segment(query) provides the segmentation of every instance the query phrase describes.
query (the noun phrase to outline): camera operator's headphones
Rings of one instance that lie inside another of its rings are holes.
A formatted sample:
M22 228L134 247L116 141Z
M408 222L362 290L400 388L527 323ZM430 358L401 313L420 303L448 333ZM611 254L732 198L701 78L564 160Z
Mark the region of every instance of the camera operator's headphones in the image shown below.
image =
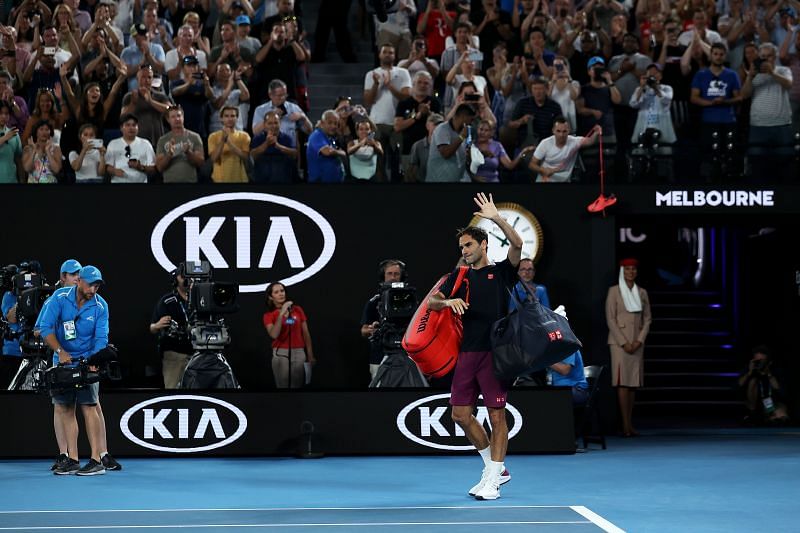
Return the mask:
M384 283L385 275L385 271L389 266L396 265L400 267L401 271L401 275L400 282L406 282L407 278L406 264L402 261L398 259L387 259L379 262L378 279L378 283Z
M184 275L185 271L185 264L182 262L177 265L177 267L170 272L172 288L177 289L179 284L178 285L177 275ZM184 277L184 286L188 286L186 280Z

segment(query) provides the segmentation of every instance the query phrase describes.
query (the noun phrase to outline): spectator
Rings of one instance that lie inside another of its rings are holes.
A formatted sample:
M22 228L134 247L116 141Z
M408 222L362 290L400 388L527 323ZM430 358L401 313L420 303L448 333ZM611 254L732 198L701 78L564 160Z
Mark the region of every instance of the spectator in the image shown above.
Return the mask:
M757 22L755 14L752 10L745 8L743 0L729 0L729 11L718 18L717 28L729 51L728 58L732 69L737 70L742 62L744 46L748 43L753 43L757 38ZM744 74L739 77L744 79Z
M276 282L268 285L266 292L268 310L263 317L263 323L272 341L272 367L276 388L301 388L305 383L304 366L306 362L313 365L315 361L309 329L306 315L301 307L288 300L285 287L282 283Z
M558 103L561 108L561 114L568 119L572 131L577 130L577 119L575 102L580 95L580 83L571 79L569 62L563 56L557 56L553 63L555 73L554 78L550 83L549 94L550 99Z
M291 41L287 40L286 27L282 22L272 26L272 32L268 41L256 54L254 60L256 64L256 75L258 80L281 79L286 85L288 95L296 95L297 81L296 77L298 64L305 60L305 51L296 39Z
M638 274L638 260L631 258L620 261L619 280L618 285L610 287L606 298L605 313L609 331L608 340L611 357L611 366L612 384L617 390L622 422L622 437L638 436L638 432L633 428L632 415L636 389L643 386L643 349L651 324L651 312L647 291L639 287L635 281Z
M36 108L35 100L40 90L46 90L55 91L56 87L60 85L58 68L56 59L49 47L40 47L31 63L23 76L23 82L27 89L28 99L27 103L29 108ZM46 49L49 53L44 53Z
M465 142L469 131L468 126L474 121L476 114L474 107L468 104L458 104L454 109L452 118L438 125L432 134L425 181L430 183L435 182L458 182L465 178L466 162L466 149Z
M578 31L574 30L567 35L562 43L561 54L569 60L571 67L571 76L583 86L591 82L588 64L592 58L599 57L605 63L605 58L611 55L612 48L607 34L601 30L596 33L588 30ZM578 17L579 24L575 28L583 28L582 18ZM574 41L570 38L574 35L579 35Z
M207 15L201 18L200 14L203 10L201 4L197 3L193 10L186 12L182 19L182 24L192 26L194 38L193 46L197 49L203 51L207 59L211 52L210 40L202 34L202 30L201 21L207 20ZM190 2L196 2L201 0L184 0L185 7Z
M476 26L474 33L480 38L481 50L484 57L492 56L493 50L497 43L508 41L513 38L514 34L511 27L511 17L509 13L501 10L497 0L482 0L480 9L471 12L472 21Z
M145 139L152 145L157 145L159 139L163 136L165 131L163 118L172 102L163 92L153 87L154 73L152 66L144 65L138 69L137 78L137 89L129 92L123 97L121 114L126 115L133 115L137 116L136 127L136 134Z
M107 45L117 57L123 49L124 36L121 30L111 22L110 16L111 16L109 5L101 3L95 7L94 16L95 20L81 38L82 48L85 52L89 44L93 41L98 33L103 34L103 43Z
M342 60L346 63L356 63L357 59L354 52L348 28L348 22L351 0L321 0L319 10L316 28L314 34L314 50L312 56L312 62L324 62L326 57L326 49L331 30L333 30L335 38L337 50Z
M217 65L217 69L212 90L214 98L211 100L212 110L209 121L209 131L213 133L222 129L222 122L219 112L224 106L233 106L239 110L236 126L238 130L245 130L245 118L249 110L250 93L248 88L241 77L241 67L234 73L228 63L221 63Z
M769 350L766 346L756 346L752 352L752 357L748 365L748 369L740 375L738 382L745 396L745 406L748 413L744 421L756 424L767 423L785 423L789 421L788 411L785 404L786 398L786 392L776 374Z
M256 62L256 55L251 52L249 48L241 47L237 39L236 29L234 24L231 20L226 20L220 24L220 30L221 44L214 47L209 55L208 71L212 72L216 72L217 63L225 62L229 63L234 70L243 65L248 65L253 66Z
M136 90L139 86L138 72L149 66L153 74L163 75L165 71L164 64L166 58L164 48L160 45L155 43L151 43L147 27L143 24L138 24L131 30L132 38L130 43L122 52L120 58L128 67L128 90L132 92Z
M375 15L374 20L376 35L376 42L381 43L389 43L394 46L398 56L406 57L411 50L411 45L412 35L410 27L410 21L416 21L417 9L414 0L398 0L395 4L395 8L391 13L387 13L387 18L385 22L380 22Z
M689 48L679 44L677 39L680 29L677 22L670 19L664 25L665 41L657 43L653 51L653 60L661 68L663 84L672 87L673 91L674 127L679 128L688 121L689 113L690 87L693 67L690 54L686 56L686 61L681 60Z
M517 145L520 149L530 146L536 146L544 137L548 136L553 124L554 119L562 114L561 106L547 96L547 85L545 81L540 79L534 79L531 84L531 96L523 97L517 104L512 115L512 119L507 125L517 130Z
M176 79L170 83L170 92L175 103L182 108L185 115L186 127L199 135L202 140L208 137L206 130L206 116L209 102L213 102L214 96L209 77L206 72L201 71L198 59L193 56L184 56L183 61L183 79Z
M21 167L22 147L18 127L8 125L12 112L6 101L0 101L0 184L7 183L17 183L18 179L18 167Z
M291 43L296 42L303 56L295 64L295 71L294 75L295 83L295 98L299 106L307 113L310 109L310 105L308 93L308 64L311 58L311 50L310 45L305 36L299 33L298 25L296 20L290 18L285 24L287 41ZM292 49L298 50L293 44Z
M436 59L431 58L427 56L427 44L425 38L419 35L414 38L413 45L407 59L401 60L397 66L408 70L410 76L413 78L417 72L424 71L429 73L433 79L436 79L440 71L439 65Z
M631 140L634 144L639 142L640 136L648 130L657 130L660 136L658 142L669 143L674 143L676 138L670 113L670 108L673 95L673 91L670 85L661 85L661 67L655 63L648 66L645 72L640 78L640 85L631 96L629 102L632 109L639 109Z
M494 139L495 127L494 123L486 121L480 121L477 130L477 136L473 144L481 154L483 162L477 165L472 160L471 155L472 151L467 152L468 170L473 182L482 183L500 183L499 170L501 165L508 170L514 170L525 155L534 150L533 146L525 147L512 161L508 156L502 144Z
M137 136L139 130L137 116L128 113L120 118L122 137L112 140L107 147L105 160L106 164L106 174L111 175L111 183L146 183L149 175L155 174L156 168L156 159L152 146L148 140Z
M613 105L622 102L619 90L615 87L610 74L606 69L604 60L599 57L594 57L587 63L591 82L581 87L581 94L576 104L578 116L578 131L589 131L596 126L601 126L604 142L615 143L616 139L614 127Z
M290 19L294 18L298 26L298 33L305 33L301 17L299 11L295 9L295 0L277 0L276 5L276 13L264 19L263 24L262 31L267 34L271 33L274 24L279 23L285 23L285 19Z
M365 119L356 123L356 138L350 142L347 149L347 153L349 157L349 163L350 175L357 180L364 180L375 181L377 177L377 166L379 159L383 157L384 151L380 142L376 138L375 128L369 119Z
M97 139L97 127L93 124L88 123L82 125L79 131L79 138L82 144L79 152L74 150L67 155L71 166L75 173L75 179L76 183L103 183L105 174L105 157L106 149L102 144L102 139ZM94 144L99 141L100 145Z
M479 95L487 104L490 102L489 98L486 78L478 74L478 70L476 57L480 56L480 52L467 52L466 50L458 60L447 73L445 80L448 86L445 95L445 108L448 110L452 108L454 104L456 94L461 85L466 82L471 82L475 87Z
M4 54L0 61L1 70L8 72L13 82L13 86L18 89L22 89L22 83L21 74L24 73L32 58L30 51L25 47L17 43L17 30L12 26L4 26L0 22L0 32Z
M36 96L36 104L31 115L26 124L25 129L21 137L22 143L27 143L28 141L35 132L34 127L39 121L46 120L52 127L54 134L54 143L59 145L61 130L68 116L68 112L63 105L60 114L57 110L56 105L56 96L54 92L49 90L41 89Z
M692 43L695 33L704 42L710 45L717 44L721 44L725 46L726 42L719 33L708 28L708 15L704 9L695 9L692 20L693 24L692 28L680 34L678 40L680 45L688 46Z
M184 79L184 57L193 57L197 58L200 69L205 71L208 66L206 53L202 50L194 46L195 40L194 31L190 25L186 24L179 28L177 39L177 46L166 53L164 67L168 78L171 82L178 79Z
M368 118L368 114L364 108L360 105L352 106L352 99L348 96L340 96L337 99L333 108L339 117L340 121L339 129L337 139L338 144L345 146L356 137L356 122Z
M172 37L174 33L171 23L165 19L159 19L156 4L155 2L148 2L145 7L142 21L146 28L150 42L161 46L165 52L172 50L173 46Z
M725 57L727 52L723 44L716 43L711 46L711 63L709 67L698 72L692 81L691 98L692 103L702 108L701 141L704 151L710 151L714 132L723 138L736 130L736 117L735 106L741 99L740 90L741 86L739 78L736 72L724 66Z
M532 282L536 273L534 262L531 258L522 258L518 266L518 272L519 279L514 288L515 295L519 301L531 300L530 295L533 294L540 303L547 308L551 308L549 297L546 287L542 284ZM516 308L516 304L512 298L509 304L509 310Z
M544 139L537 145L530 162L530 169L538 174L536 182L568 182L572 179L573 171L580 149L594 144L601 133L601 129L597 125L584 137L570 135L569 122L563 117L556 117L552 129L553 135Z
M442 54L441 59L441 71L447 74L459 63L463 62L465 54L470 57L470 60L475 62L476 70L480 70L483 61L481 53L477 48L473 46L472 34L473 26L468 22L460 22L455 25L454 31L455 41L453 46L447 47Z
M250 36L251 24L251 19L246 15L240 15L235 19L236 29L236 37L240 47L248 48L254 55L261 47L261 43L257 38Z
M614 108L615 131L620 148L623 152L629 145L629 140L632 134L636 115L636 111L628 104L640 83L640 78L644 75L647 68L652 62L650 58L638 52L639 48L639 40L635 35L628 33L623 38L623 53L612 58L608 65L609 71L619 93L621 101Z
M208 140L209 148L209 156L213 163L212 181L219 183L247 183L249 179L246 164L249 160L251 139L247 133L235 127L239 117L239 109L234 106L224 106L219 113L222 120L223 128L210 136Z
M795 31L794 37L789 32L781 45L780 52L780 60L783 65L790 68L792 75L792 85L790 91L790 104L792 111L792 119L793 127L795 132L800 132L800 31ZM790 45L794 44L795 51L790 53Z
M414 143L411 148L409 170L405 181L412 182L425 182L427 174L427 164L429 156L430 142L432 134L436 127L444 121L444 117L437 113L433 113L428 116L425 124L427 133L426 137Z
M58 46L64 49L70 48L70 42L72 38L77 42L81 41L82 28L79 28L73 16L73 9L64 2L55 6L52 22L58 32ZM85 11L83 14L88 15Z
M403 170L407 169L411 146L417 141L426 137L426 120L431 113L441 113L441 105L437 99L431 95L433 88L433 81L428 71L419 71L413 78L411 95L399 103L396 109L394 121L395 132L402 134L402 143L401 156L403 160Z
M296 104L287 100L287 85L279 79L273 79L268 86L269 100L255 109L252 125L253 134L257 135L263 131L265 127L264 119L267 112L272 111L279 112L281 119L280 126L281 132L294 138L298 130L310 134L313 128L311 122L301 108Z
M24 99L20 96L15 96L12 86L12 79L10 73L5 70L0 70L0 100L8 105L10 111L10 115L5 127L12 127L21 130L25 128L29 118L28 107Z
M525 48L524 60L526 61L527 70L531 77L550 79L553 75L553 70L552 66L555 58L555 54L545 48L545 38L544 29L535 27L530 30Z
M391 44L382 44L379 53L380 66L365 75L363 99L365 105L370 111L370 118L377 127L376 138L382 145L393 147L392 137L394 130L394 116L399 102L409 97L411 86L411 79L407 70L394 66L395 50ZM394 165L393 155L390 151L387 157L389 165ZM386 169L379 169L379 174L386 175ZM396 180L398 176L392 176Z
M155 166L162 175L165 183L197 183L197 168L201 167L205 161L202 138L199 134L185 127L184 118L184 111L180 105L168 107L166 115L167 120L170 126L170 131L164 134L157 142Z
M297 152L296 131L290 136L280 130L280 116L277 111L273 110L267 112L264 119L265 126L260 133L253 137L250 147L254 163L253 183L291 183L297 174Z
M445 49L445 42L447 37L453 34L453 28L455 23L456 15L455 11L448 11L445 6L444 0L429 0L426 5L425 11L419 15L417 24L416 33L424 36L427 44L427 52L429 57L438 60L440 59Z
M339 126L339 118L335 110L327 110L322 114L322 118L318 126L309 137L307 148L308 178L308 183L341 183L344 179L344 170L342 159L348 155L336 145L335 137Z
M23 151L23 169L28 173L27 184L52 184L58 182L58 176L62 167L62 154L58 145L53 142L54 129L48 120L40 120L33 125L33 136L29 140Z
M460 104L465 103L470 105L476 110L478 118L497 124L497 120L492 111L485 98L481 98L474 83L470 81L465 81L459 88L456 97L455 103L446 114L445 120L450 120L454 115L456 110Z
M793 79L791 70L787 67L777 65L777 47L771 43L764 43L759 46L759 59L747 74L741 93L742 98L752 97L750 110L749 145L748 154L759 156L759 164L752 168L759 177L767 177L786 163L786 159L776 159L763 157L768 153L773 156L778 155L790 155L793 142L792 119L792 111L789 97Z

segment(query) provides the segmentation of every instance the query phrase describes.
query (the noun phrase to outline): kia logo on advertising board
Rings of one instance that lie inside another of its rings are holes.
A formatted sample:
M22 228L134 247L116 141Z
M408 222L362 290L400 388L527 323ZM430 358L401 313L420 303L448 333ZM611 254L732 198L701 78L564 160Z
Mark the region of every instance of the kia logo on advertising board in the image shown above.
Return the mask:
M239 408L228 402L212 397L193 395L173 395L148 399L129 408L121 417L120 428L123 434L131 441L143 447L161 452L182 453L191 453L208 451L228 446L242 436L247 428L247 418Z
M450 393L429 396L415 401L402 409L398 415L396 422L398 428L403 435L412 441L427 447L444 450L459 451L469 451L474 449L467 439L462 429L451 419L451 407L449 403ZM517 435L522 428L523 420L519 411L510 404L506 404L507 413L511 415L509 423L509 440ZM476 416L478 423L490 430L488 410L484 405L478 405Z
M307 205L292 199L265 193L240 192L216 194L192 200L173 209L158 221L151 235L151 250L157 262L167 271L172 271L180 262L207 260L218 274L225 280L239 282L239 292L263 292L270 281L278 280L286 286L295 284L311 277L320 271L332 258L336 244L336 238L331 224L318 212Z

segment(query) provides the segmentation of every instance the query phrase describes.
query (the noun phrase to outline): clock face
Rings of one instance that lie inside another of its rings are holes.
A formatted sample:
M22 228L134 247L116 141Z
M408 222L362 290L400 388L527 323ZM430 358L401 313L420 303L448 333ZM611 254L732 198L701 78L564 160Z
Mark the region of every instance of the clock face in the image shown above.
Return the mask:
M532 213L520 205L515 203L504 202L496 204L499 213L519 234L523 238L522 258L530 258L536 263L541 255L543 244L543 233L539 223ZM469 225L479 227L488 232L488 243L487 252L489 259L493 262L498 262L507 258L509 243L500 228L492 221L475 215Z

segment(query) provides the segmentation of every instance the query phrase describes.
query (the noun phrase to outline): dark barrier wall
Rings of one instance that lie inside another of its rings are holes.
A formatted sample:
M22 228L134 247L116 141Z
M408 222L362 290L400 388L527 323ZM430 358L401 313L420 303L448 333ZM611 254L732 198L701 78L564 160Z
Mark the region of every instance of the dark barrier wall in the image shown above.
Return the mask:
M448 394L423 389L340 392L288 392L254 393L217 391L210 393L181 391L174 394L132 391L103 394L102 403L107 426L109 449L119 456L274 455L292 455L301 449L307 452L309 431L312 451L334 454L417 454L475 452L473 448L452 421ZM510 453L571 453L575 451L571 392L568 388L516 390L507 405ZM1 392L0 403L4 427L13 429L13 438L0 439L0 457L37 457L54 455L55 443L52 434L52 407L45 397L23 392ZM489 429L487 410L479 405L477 419ZM84 441L80 447L82 457L88 452L88 444Z
M768 213L798 213L800 198L797 187L727 189L614 186L619 202L604 215L587 213L586 206L598 196L596 186L485 186L461 185L377 186L359 185L261 187L207 186L2 187L0 205L5 221L2 232L2 263L38 258L53 281L60 263L69 256L101 268L108 285L101 291L111 307L111 339L120 347L128 374L127 384L147 384L142 378L145 361L155 352L155 338L147 332L152 310L159 296L169 290L169 268L187 258L212 259L216 265L215 280L236 282L255 290L273 280L293 279L288 295L306 310L318 360L313 383L325 387L362 387L368 382L365 341L359 337L359 321L364 302L377 291L377 264L383 259L397 257L407 262L409 279L422 297L439 276L453 268L458 258L454 229L469 223L476 208L472 198L480 190L494 193L496 202L516 202L534 214L543 230L543 247L536 278L547 285L553 306L564 303L577 334L583 339L588 363L607 359L603 305L608 286L616 283L615 214L679 217L701 215L755 218ZM268 339L261 322L266 303L262 289L240 294L241 311L229 319L234 343L226 351L243 386L251 391L272 387ZM490 247L497 247L500 241L490 237Z

